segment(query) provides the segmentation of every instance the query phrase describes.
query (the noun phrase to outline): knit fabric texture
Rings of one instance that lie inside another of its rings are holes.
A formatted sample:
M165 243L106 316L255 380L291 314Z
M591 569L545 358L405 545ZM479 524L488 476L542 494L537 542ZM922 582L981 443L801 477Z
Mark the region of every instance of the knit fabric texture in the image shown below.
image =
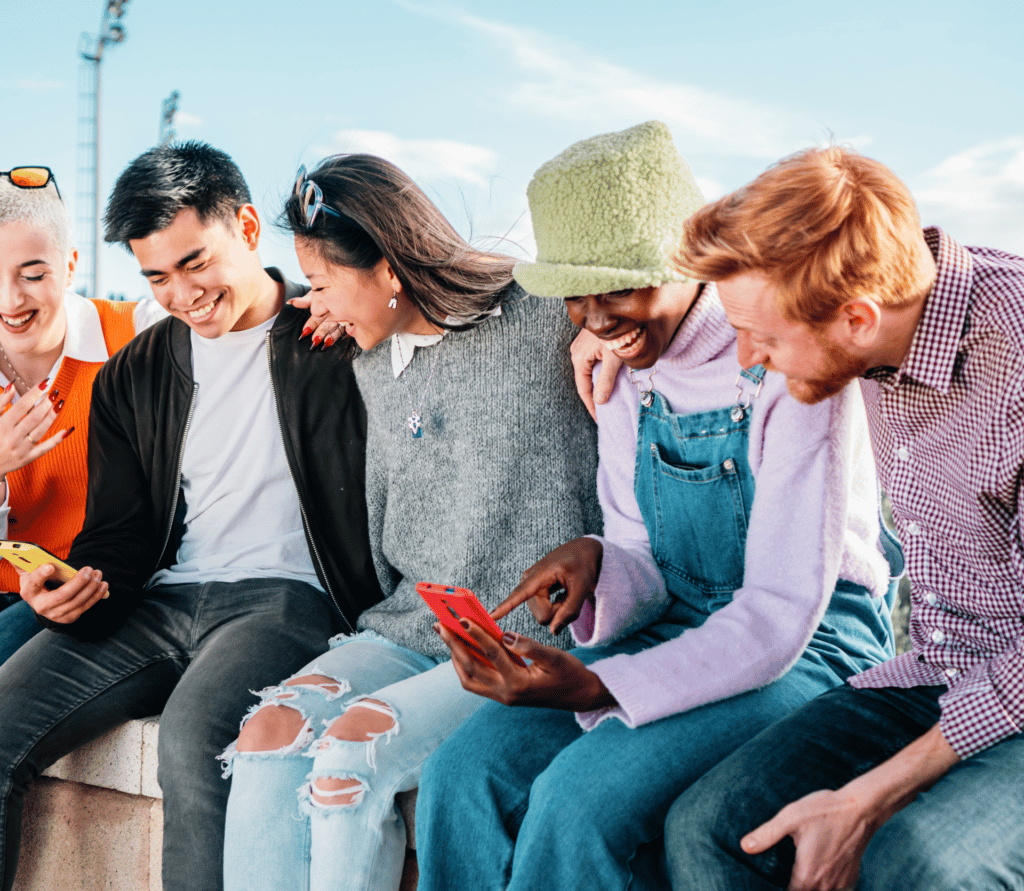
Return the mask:
M51 385L65 404L58 418L47 432L46 437L73 426L75 433L51 451L7 475L10 509L8 520L8 538L37 543L61 559L67 558L73 539L83 526L86 500L89 412L93 382L102 364L98 362L86 362L65 357ZM114 353L134 335L134 303L92 300L98 311L108 353ZM14 568L6 561L0 561L0 590L14 592L20 591L20 581Z
M538 253L536 262L519 261L514 268L515 279L529 292L548 297L580 296L647 287L687 279L671 262L681 240L683 221L705 203L688 165L675 148L669 128L659 121L650 121L620 132L601 135L576 143L537 170L527 190Z
M601 514L596 495L596 428L575 392L568 349L575 332L562 305L530 296L513 286L501 314L468 331L450 331L439 344L419 350L399 379L392 377L389 341L354 360L354 371L368 412L367 501L371 546L385 600L361 614L357 627L374 630L408 649L443 657L449 651L431 629L436 619L414 588L422 580L472 589L489 611L508 596L528 567L562 543L601 528ZM567 632L553 638L522 605L500 621L503 628L564 648L572 644ZM423 438L413 438L405 420L418 407L423 419Z

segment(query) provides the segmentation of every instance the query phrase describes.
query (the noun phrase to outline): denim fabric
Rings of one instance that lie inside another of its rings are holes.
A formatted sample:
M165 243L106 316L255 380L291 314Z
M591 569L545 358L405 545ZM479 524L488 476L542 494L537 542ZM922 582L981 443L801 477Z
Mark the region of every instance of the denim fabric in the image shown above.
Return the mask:
M31 607L16 594L1 594L0 599L0 665L6 662L20 647L43 629L36 619Z
M670 593L676 598L676 615L694 625L700 625L709 614L730 601L735 590L743 585L746 535L755 486L748 459L750 422L753 406L733 415L732 408L683 415L671 413L663 397L653 390L640 405L634 485L637 502L646 527L653 555Z
M606 720L584 735L571 712L486 705L452 736L428 762L421 779L417 814L419 891L464 888L527 891L538 889L654 889L666 885L659 841L666 813L675 797L719 761L782 715L891 655L892 635L887 604L857 585L840 580L822 622L804 654L787 674L770 685L631 729L617 719ZM674 600L662 621L614 644L572 651L586 663L620 654L633 654L685 633L727 603L743 579L743 556L754 483L747 459L751 407L675 416L656 392L641 399L635 479L637 497L656 559ZM472 827L472 843L467 842L466 827Z
M164 891L215 891L221 887L224 816L227 794L216 757L237 733L238 722L253 699L251 692L291 671L325 648L337 614L324 594L302 583L274 580L151 588L138 608L108 638L97 642L82 641L47 630L30 639L0 670L0 828L3 832L3 890L11 888L16 866L23 798L27 785L58 758L125 720L161 713L158 778L163 792L164 826L163 881Z
M264 703L294 708L307 719L307 729L292 746L273 752L229 752L232 787L228 805L224 863L226 891L287 891L397 888L405 858L405 826L394 804L395 794L417 787L423 762L456 727L487 701L463 690L451 663L410 651L370 631L344 637L328 652L294 674L295 678L315 673L337 680L335 689L278 685L264 692ZM320 732L352 704L368 697L388 704L395 716L395 728L368 742L348 742L320 736ZM322 805L310 797L311 782L321 776L360 780L362 791L351 804Z
M882 762L930 729L939 718L938 699L945 687L858 689L844 686L820 697L758 735L694 784L671 808L665 827L668 861L674 891L738 891L787 887L795 849L788 838L760 856L748 856L738 847L741 836L772 817L786 804L819 789L835 789ZM1024 736L1017 734L959 764L876 831L863 856L857 891L889 891L900 888L934 891L981 891L985 889L1024 889L1024 801L1019 780L1024 773Z

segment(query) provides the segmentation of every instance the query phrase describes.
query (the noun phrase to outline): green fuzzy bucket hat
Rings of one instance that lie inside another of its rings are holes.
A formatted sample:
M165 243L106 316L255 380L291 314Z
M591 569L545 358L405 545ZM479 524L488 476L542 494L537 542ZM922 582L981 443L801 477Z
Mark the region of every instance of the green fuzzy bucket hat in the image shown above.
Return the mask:
M687 277L673 267L671 259L679 245L684 221L705 203L688 165L675 148L669 128L659 121L650 121L625 130L579 141L538 169L527 190L538 254L536 262L520 261L514 266L514 279L531 294L561 298L656 286L669 281L685 281Z

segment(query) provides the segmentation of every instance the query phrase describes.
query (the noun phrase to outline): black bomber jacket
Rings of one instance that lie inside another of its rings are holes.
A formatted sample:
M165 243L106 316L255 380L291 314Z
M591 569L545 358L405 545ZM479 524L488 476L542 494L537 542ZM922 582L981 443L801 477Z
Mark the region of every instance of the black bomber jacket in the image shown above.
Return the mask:
M78 569L87 565L101 570L110 587L109 598L100 601L71 624L60 624L39 618L46 627L84 639L101 639L113 632L148 594L144 587L155 571L173 564L180 539L174 512L183 506L179 496L181 460L196 387L192 377L190 330L182 321L170 317L139 334L104 365L94 381L89 425L88 490L84 527L75 539L67 562ZM309 314L285 304L268 336L267 355L286 455L301 505L305 533L318 578L339 611L342 628L352 629L360 612L382 599L368 541L364 477L366 417L350 365L336 350L315 351L298 339ZM285 280L275 268L266 271L285 285L285 300L304 294L304 288Z

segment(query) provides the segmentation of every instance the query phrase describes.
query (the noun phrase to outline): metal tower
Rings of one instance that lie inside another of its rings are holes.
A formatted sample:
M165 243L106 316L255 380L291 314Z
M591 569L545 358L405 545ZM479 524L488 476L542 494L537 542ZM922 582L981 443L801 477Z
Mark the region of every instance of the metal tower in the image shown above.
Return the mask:
M79 54L83 61L80 71L78 138L77 216L78 244L80 253L82 278L90 281L87 292L90 297L100 297L100 194L99 183L100 161L100 66L105 46L122 42L127 37L123 26L119 24L129 0L106 0L99 33L94 35L83 32L79 42Z
M160 144L165 144L174 140L176 134L173 128L174 118L177 112L180 95L179 91L175 90L163 101L161 111L160 138Z

